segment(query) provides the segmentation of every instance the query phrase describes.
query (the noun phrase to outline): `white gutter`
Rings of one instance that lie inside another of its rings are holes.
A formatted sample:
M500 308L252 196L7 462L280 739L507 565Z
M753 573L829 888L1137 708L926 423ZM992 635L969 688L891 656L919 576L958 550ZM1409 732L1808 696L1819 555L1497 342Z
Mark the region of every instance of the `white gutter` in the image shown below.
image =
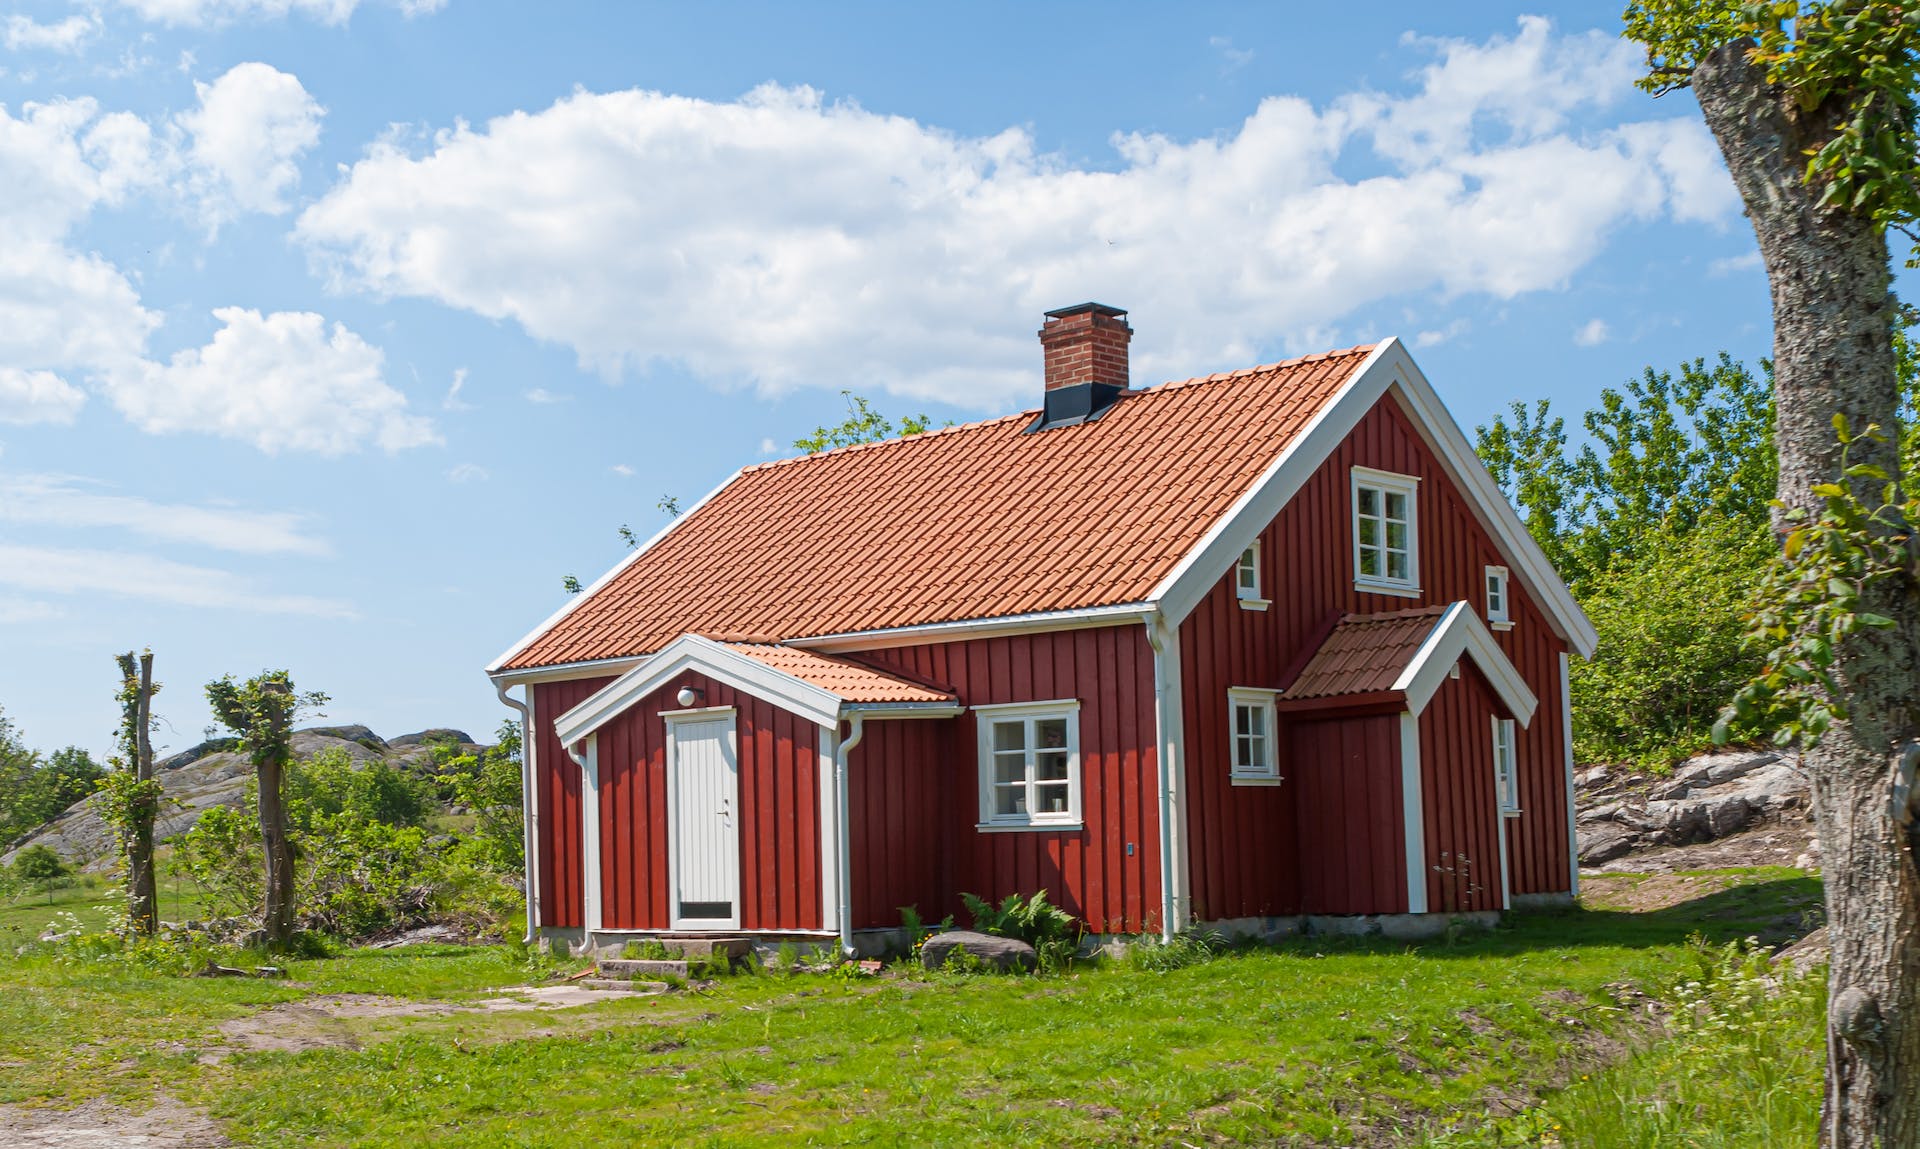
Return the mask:
M1170 627L1165 616L1157 614L1146 620L1146 633L1154 654L1154 688L1157 743L1156 754L1160 848L1161 934L1163 941L1170 941L1185 924L1181 910L1183 891L1178 860L1185 848L1184 837L1178 830L1183 821L1180 810L1179 768L1180 720L1179 646L1177 628Z
M857 710L847 714L849 729L847 737L839 740L835 757L835 787L838 813L836 831L839 942L843 954L848 957L854 956L853 935L850 908L850 844L848 766L851 751L862 740L864 732L864 715Z
M531 716L529 703L508 696L509 684L496 680L494 684L497 696L502 703L519 714L522 750L523 860L523 878L527 919L523 944L533 944L538 920L537 847L538 800L533 777L534 748L531 739ZM530 700L532 686L526 688Z

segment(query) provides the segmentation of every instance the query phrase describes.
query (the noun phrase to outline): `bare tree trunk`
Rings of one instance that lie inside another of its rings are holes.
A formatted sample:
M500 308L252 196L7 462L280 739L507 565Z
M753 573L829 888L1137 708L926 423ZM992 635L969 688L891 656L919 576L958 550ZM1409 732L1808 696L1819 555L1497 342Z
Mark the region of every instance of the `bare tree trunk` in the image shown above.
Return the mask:
M137 933L151 937L157 930L158 912L153 840L156 809L142 802L137 810L128 834L129 894L129 925ZM128 765L134 770L136 782L144 783L152 779L153 759L151 740L151 719L153 654L149 650L140 656L135 718L135 760Z
M1914 588L1887 580L1872 587L1860 608L1897 621L1893 629L1862 629L1836 650L1836 670L1849 720L1835 724L1805 756L1816 804L1832 950L1827 1041L1829 1061L1821 1143L1840 1149L1920 1146L1920 880L1901 815L1892 802L1903 746L1916 736L1913 707L1920 698L1920 665L1915 656L1920 607ZM1701 61L1692 84L1754 225L1772 290L1780 497L1787 506L1820 509L1810 486L1840 479L1841 447L1831 417L1843 413L1856 430L1876 423L1890 435L1885 443L1856 442L1849 462L1873 462L1897 476L1898 370L1891 343L1894 315L1885 235L1851 212L1822 209L1805 176L1808 145L1830 134L1840 96L1809 112L1795 108L1747 58L1748 42L1722 46ZM1879 502L1879 483L1856 485L1869 506Z
M284 789L286 754L282 751L260 762L257 767L258 817L262 832L265 861L265 891L262 926L271 945L279 946L289 942L293 932L295 901L293 853L287 825ZM275 746L284 746L285 717L277 717L268 737Z

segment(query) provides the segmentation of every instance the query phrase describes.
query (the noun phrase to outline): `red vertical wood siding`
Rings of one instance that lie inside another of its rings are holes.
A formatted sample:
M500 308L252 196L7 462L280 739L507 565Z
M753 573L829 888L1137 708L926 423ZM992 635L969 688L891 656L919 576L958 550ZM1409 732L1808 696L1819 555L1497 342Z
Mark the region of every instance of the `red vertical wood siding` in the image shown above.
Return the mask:
M900 781L900 819L909 828L932 816L939 832L918 837L917 848L932 852L939 877L928 896L870 904L856 899L853 917L860 927L898 925L897 906L915 901L928 918L959 911L961 890L992 898L1041 890L1096 932L1136 932L1159 929L1159 858L1152 653L1142 626L1129 625L890 648L862 653L860 659L951 689L967 706L1058 699L1078 699L1083 830L980 833L976 719L972 713L934 724L926 736L904 732L906 759L887 765L887 785L916 770L921 753L937 764L937 782L923 791ZM900 864L886 835L875 832L855 841L855 875ZM870 723L853 760L863 763L878 730L910 722ZM861 820L861 784L853 790L856 828ZM924 864L912 869L916 883L929 871ZM873 778L872 768L863 766L860 778ZM913 742L937 739L938 748Z
M821 928L819 832L819 743L817 726L768 702L695 673L688 672L634 705L597 731L600 806L601 926L606 929L666 930L671 922L664 710L680 709L674 697L682 686L695 685L704 691L703 705L735 707L739 774L738 824L741 855L741 928L753 930L811 930ZM542 895L565 907L565 920L549 911L544 925L578 927L583 924L580 770L552 735L552 720L610 681L599 679L537 686L536 716L542 733L542 810L565 809L563 818L542 817Z
M1229 777L1227 690L1234 686L1277 688L1325 623L1337 614L1383 612L1465 600L1484 613L1484 571L1488 565L1509 565L1396 400L1388 397L1369 412L1261 534L1262 588L1272 602L1265 612L1240 607L1230 567L1181 627L1186 792L1194 916L1205 919L1292 912L1302 895L1301 863L1283 828L1332 818L1343 825L1362 812L1347 806L1316 809L1295 782L1290 740L1282 738L1281 788L1232 787ZM1540 701L1533 723L1517 738L1525 814L1510 822L1512 889L1519 894L1570 889L1558 655L1566 649L1517 571L1509 579L1511 629L1495 637ZM1359 591L1353 583L1350 471L1355 465L1418 476L1419 599ZM1368 816L1393 823L1374 828L1383 834L1401 826L1401 809L1372 805ZM1325 734L1309 739L1317 754L1325 749Z
M538 812L538 839L539 895L542 927L581 928L584 924L582 772L554 733L554 720L612 681L608 676L534 684L531 688L532 707L529 724L534 739Z
M1492 744L1492 719L1510 715L1471 660L1463 660L1460 677L1445 681L1419 719L1429 908L1436 913L1501 909L1500 816L1495 783Z
M1290 723L1285 741L1292 764L1286 785L1298 793L1298 820L1293 826L1269 828L1268 836L1285 839L1298 859L1298 900L1287 912L1330 914L1401 913L1407 910L1404 822L1401 813L1399 718L1393 714Z
M849 793L852 914L855 928L890 928L900 924L899 907L912 906L927 920L937 920L947 911L953 888L943 883L943 865L948 859L940 847L945 815L944 779L953 720L890 720L865 722L863 737L849 758Z

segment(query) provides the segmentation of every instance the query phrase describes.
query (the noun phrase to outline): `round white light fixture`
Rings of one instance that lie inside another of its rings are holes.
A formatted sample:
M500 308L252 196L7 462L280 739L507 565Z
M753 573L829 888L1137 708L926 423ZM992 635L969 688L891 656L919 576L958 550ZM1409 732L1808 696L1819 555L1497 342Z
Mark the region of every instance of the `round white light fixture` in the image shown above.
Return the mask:
M683 686L677 693L676 698L679 705L683 707L694 707L699 701L703 692L693 686Z

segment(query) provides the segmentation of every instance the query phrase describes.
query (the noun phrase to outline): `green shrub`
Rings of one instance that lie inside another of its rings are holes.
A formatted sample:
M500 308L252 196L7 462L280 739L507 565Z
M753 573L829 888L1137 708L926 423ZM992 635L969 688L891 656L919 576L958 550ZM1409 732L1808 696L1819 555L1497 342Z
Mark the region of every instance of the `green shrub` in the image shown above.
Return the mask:
M1054 972L1066 968L1077 954L1082 932L1073 916L1048 902L1046 889L1041 889L1029 899L1017 893L1009 894L997 906L973 894L963 892L962 899L972 919L973 928L981 933L1018 938L1034 946L1041 971Z
M51 847L44 845L34 845L21 850L16 856L12 866L17 877L24 883L40 889L52 888L52 884L71 875L71 868Z

